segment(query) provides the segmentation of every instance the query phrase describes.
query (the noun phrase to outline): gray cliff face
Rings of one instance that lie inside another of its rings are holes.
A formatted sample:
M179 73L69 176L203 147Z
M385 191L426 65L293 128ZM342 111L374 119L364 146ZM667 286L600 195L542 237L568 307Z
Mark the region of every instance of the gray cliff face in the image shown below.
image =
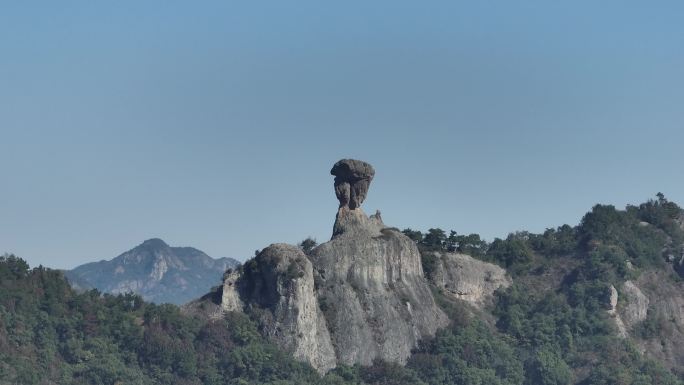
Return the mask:
M229 269L224 275L222 294L220 303L222 312L236 311L240 312L244 310L244 304L241 299L239 294L238 287L240 276L240 271Z
M624 323L627 330L631 330L641 322L645 320L648 314L648 310L650 303L649 299L634 282L628 280L623 283L622 292L621 292L625 300L624 303L619 312L621 318Z
M243 281L240 288L244 302L262 310L254 313L262 327L263 334L285 350L292 352L295 358L310 362L312 366L323 372L335 367L335 356L326 322L318 303L315 287L312 264L299 247L285 244L274 244L261 251L255 258L253 263L245 267Z
M625 338L628 336L627 328L624 323L620 314L617 307L619 298L619 294L616 288L612 285L610 286L609 307L607 313L614 319L615 325L617 329L618 336Z
M420 254L414 242L397 230L385 227L378 213L369 217L359 208L375 171L365 162L344 160L337 163L331 172L335 176L335 189L340 203L331 240L316 247L307 256L297 247L284 244L271 245L245 264L240 271L225 274L219 311L245 311L260 323L264 335L299 359L307 361L322 374L339 364L370 365L375 358L404 364L420 339L434 335L437 329L447 325L448 319L436 304L422 269Z
M496 265L475 259L468 255L457 253L443 253L435 252L438 263L428 278L437 287L443 289L444 293L454 298L466 301L480 309L492 301L494 292L500 288L507 288L513 282L504 269Z
M374 359L379 358L387 361L404 363L420 339L434 334L437 329L447 324L447 318L436 304L422 270L419 251L413 241L396 230L385 228L377 217L367 217L360 209L352 210L340 208L335 227L342 230L335 235L332 240L314 249L311 256L317 278L319 301L328 305L325 312L339 363L370 365Z
M628 280L623 283L620 293L613 285L609 286L611 290L608 314L614 318L618 336L625 338L629 337L630 333L634 334L635 328L647 318L650 302L649 298L642 292L635 282Z
M656 270L642 273L636 281L626 281L622 287L623 303L618 305L618 313L624 322L629 335L644 353L660 362L664 365L684 375L684 370L680 363L684 362L684 298L681 294L684 290L684 282L674 282L671 278L674 271ZM660 335L655 338L643 338L638 335L635 329L643 322L653 322L660 330Z
M246 263L241 272L229 272L225 275L220 307L221 311L245 311L257 319L264 335L297 358L307 362L323 373L339 364L352 364L370 365L375 358L404 364L420 339L434 335L437 329L447 325L448 319L436 304L422 270L419 251L413 241L398 231L384 227L379 218L366 216L360 209L350 210L342 208L338 217L338 228L346 230L316 248L307 257L298 247L285 244L274 244L261 251L254 259Z

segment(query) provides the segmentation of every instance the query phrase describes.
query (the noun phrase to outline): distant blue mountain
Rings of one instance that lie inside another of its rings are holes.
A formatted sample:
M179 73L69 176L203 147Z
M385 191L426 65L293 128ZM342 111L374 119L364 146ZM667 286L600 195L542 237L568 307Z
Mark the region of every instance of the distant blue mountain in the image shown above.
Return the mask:
M221 284L223 273L229 268L233 268L239 265L239 261L229 258L214 259L198 249L190 247L171 247L162 240L156 238L148 240L111 260L87 263L64 273L75 288L84 289L96 288L100 291L113 294L131 292L141 295L144 299L152 302L182 304L203 295L209 291L211 287Z

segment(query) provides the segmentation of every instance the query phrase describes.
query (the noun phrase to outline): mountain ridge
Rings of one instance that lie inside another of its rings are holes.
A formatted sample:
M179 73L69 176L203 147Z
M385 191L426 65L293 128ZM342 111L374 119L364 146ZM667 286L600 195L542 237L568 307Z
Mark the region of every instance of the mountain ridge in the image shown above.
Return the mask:
M684 229L679 206L663 198L621 210L609 205L595 205L578 226L563 225L538 234L521 231L487 244L475 234L460 235L430 228L425 234L407 228L401 232L417 244L424 273L439 307L449 316L450 323L419 343L406 362L375 360L369 365L340 365L321 376L301 354L320 340L307 317L314 314L323 328L310 295L304 295L334 276L307 263L310 254L327 255L323 250L308 250L304 256L292 245L272 245L253 260L225 275L224 284L197 301L194 314L185 314L176 306L151 304L134 295L98 295L92 292L80 293L71 289L61 273L41 266L30 270L27 263L11 255L0 257L0 384L70 383L195 384L410 385L484 384L501 385L532 385L683 384L684 373L681 368L684 285L680 262ZM210 318L194 317L226 305L241 270L257 272L261 279L255 302L240 302L249 297L233 297L234 310ZM376 290L356 278L349 294L364 296ZM318 306L323 313L335 312L333 298L318 298ZM371 235L371 239L390 240L395 229L387 228ZM354 228L341 223L342 237L357 238ZM382 317L370 317L368 321L385 322ZM514 282L508 286L503 268ZM380 222L369 222L358 216L372 228ZM492 294L497 282L506 283ZM295 328L277 328L278 324Z
M161 303L166 302L180 305L201 295L210 289L212 285L219 284L225 271L238 265L239 261L226 257L215 259L195 247L172 247L160 238L151 238L110 260L104 260L82 264L71 270L65 271L65 275L75 288L96 288L103 292L115 294L131 292L141 295L145 300Z
M340 203L330 240L318 246L271 244L242 265L223 273L223 284L184 306L146 304L139 295L101 295L96 292L76 293L59 272L41 267L30 270L25 262L13 256L0 257L0 384L68 383L197 384L418 385L533 385L684 384L684 321L684 210L659 192L658 199L620 209L597 203L576 226L564 225L537 233L519 231L487 243L477 234L461 235L432 227L425 232L387 227L378 212L368 217L361 208L375 170L361 161L341 160L333 169L335 193ZM151 239L111 260L84 267L113 282L123 274L174 287L193 274L186 264L187 260L206 267L217 263L196 248L173 248L160 239Z

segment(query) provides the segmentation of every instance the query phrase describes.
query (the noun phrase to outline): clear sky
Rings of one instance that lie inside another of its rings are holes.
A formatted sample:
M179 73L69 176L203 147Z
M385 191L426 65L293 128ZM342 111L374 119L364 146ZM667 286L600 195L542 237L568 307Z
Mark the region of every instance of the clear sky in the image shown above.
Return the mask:
M337 205L329 169L338 158L353 157L373 163L377 172L363 209L370 214L379 208L387 225L425 230L431 226L464 233L478 232L490 240L516 230L538 231L566 223L575 225L594 203L626 204L643 202L659 192L684 205L684 5L683 1L294 1L87 1L5 1L0 9L0 252L12 252L35 264L68 269L85 262L111 258L151 237L160 237L172 245L195 246L212 256L244 259L272 242L297 242L310 235L323 242L329 238Z

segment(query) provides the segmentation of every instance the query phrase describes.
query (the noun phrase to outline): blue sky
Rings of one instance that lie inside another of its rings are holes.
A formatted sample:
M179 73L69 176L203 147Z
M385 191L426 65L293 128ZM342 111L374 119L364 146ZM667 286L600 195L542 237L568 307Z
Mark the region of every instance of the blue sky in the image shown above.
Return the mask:
M420 229L438 227L495 238L517 230L539 231L565 223L576 224L594 203L626 204L643 202L659 192L684 205L684 27L684 4L680 1L618 1L340 2L120 1L43 2L19 1L2 4L0 23L0 252L13 252L34 264L67 269L88 261L109 259L151 237L161 237L172 245L195 246L213 256L245 259L272 242L297 242L310 235L323 242L329 238L337 204L328 170L336 160L349 156L372 162L377 172L364 208L368 214L380 208L387 225Z

